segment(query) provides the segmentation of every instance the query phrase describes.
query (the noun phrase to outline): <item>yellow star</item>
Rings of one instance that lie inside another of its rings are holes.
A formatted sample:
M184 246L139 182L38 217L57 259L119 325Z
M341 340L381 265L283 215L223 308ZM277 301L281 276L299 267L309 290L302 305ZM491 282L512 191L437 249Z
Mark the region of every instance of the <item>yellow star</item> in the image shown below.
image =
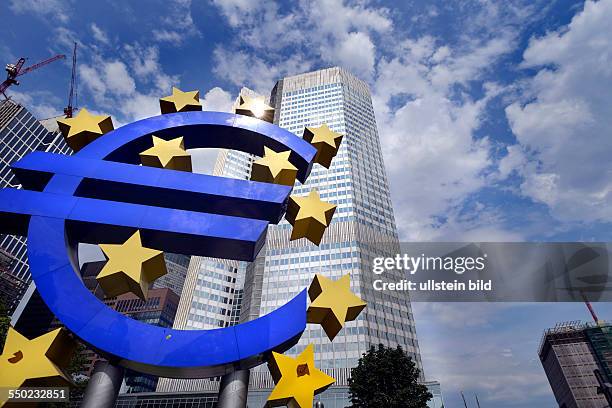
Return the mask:
M343 136L343 135L333 131L324 123L321 127L306 127L304 131L303 138L304 139L312 144L317 150L314 161L327 168L330 167L332 159L337 155Z
M168 141L152 135L153 147L150 148L140 153L141 163L146 166L157 167L192 172L191 156L184 148L183 136Z
M323 234L330 223L336 208L336 205L322 201L316 189L313 189L308 196L304 197L295 196L295 195L290 196L285 217L293 227L290 240L294 240L305 237L316 245L320 244Z
M103 244L99 245L108 260L96 278L98 282L108 297L113 297L128 292L132 292L142 299L146 300L148 289L153 281L167 273L163 252L149 248L143 247L139 231L135 232L129 239L122 244Z
M314 350L312 345L308 345L304 351L295 359L285 355L274 352L272 358L268 364L271 373L276 385L269 396L265 407L271 407L286 406L290 408L312 408L314 396L324 391L335 382L334 378L329 376L314 366Z
M237 114L254 117L271 123L273 122L274 114L274 108L266 104L263 97L251 97L243 95L239 95L239 106L235 108L235 113Z
M366 302L354 294L350 289L350 277L348 274L343 276L337 281L333 281L317 273L308 291L311 302L307 312L307 317L308 323L320 324L328 336L332 341L343 327L345 322L355 320L360 313L366 306Z
M264 157L254 162L252 166L251 180L269 183L281 184L290 186L294 185L297 174L297 168L289 161L290 151L276 152L264 146Z
M75 347L74 343L64 330L60 328L31 340L27 339L13 328L9 327L6 340L0 360L0 407L4 404L8 398L6 390L10 388L15 389L24 385L31 386L67 386L72 382L63 370L68 365Z
M93 115L83 107L76 117L57 120L59 128L66 142L74 151L78 151L102 135L113 130L114 128L111 117L106 115Z
M202 111L202 106L199 100L199 91L192 91L184 92L174 86L172 89L172 95L160 98L160 109L163 114L192 111Z

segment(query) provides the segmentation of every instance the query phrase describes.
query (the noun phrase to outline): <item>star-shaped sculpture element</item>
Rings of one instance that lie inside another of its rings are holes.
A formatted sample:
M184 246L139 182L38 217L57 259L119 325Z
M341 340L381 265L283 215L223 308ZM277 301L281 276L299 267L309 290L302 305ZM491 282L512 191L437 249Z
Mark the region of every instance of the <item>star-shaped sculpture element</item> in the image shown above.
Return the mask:
M306 127L304 130L303 138L314 146L317 150L314 161L327 168L330 167L332 159L337 155L343 136L343 135L333 131L324 123L321 127Z
M112 297L129 292L133 293L142 299L146 300L148 289L153 281L167 273L163 252L157 250L144 247L141 241L140 232L136 231L129 239L122 244L99 244L108 261L96 277L98 282L107 296Z
M312 345L308 345L304 351L295 359L285 355L274 352L272 358L268 364L271 373L276 385L269 396L265 408L271 407L286 406L290 408L311 408L313 405L314 396L324 391L335 382L334 378L329 376L314 366L314 350Z
M322 201L316 189L313 189L308 196L304 197L295 196L295 195L290 196L285 217L293 228L290 240L295 240L301 238L306 238L318 246L326 229L330 223L336 208L336 205Z
M8 388L14 389L23 386L67 386L72 382L64 371L70 361L76 346L65 330L60 328L31 340L27 339L13 328L9 327L6 340L0 360L0 387L4 391ZM8 395L0 395L0 407L6 402Z
M202 111L202 106L199 100L199 91L191 91L185 92L173 86L172 91L172 95L160 98L160 109L163 114L192 111Z
M66 142L74 151L78 151L102 135L111 131L114 129L112 118L106 115L92 115L86 108L82 108L79 112L76 117L57 120L59 128Z
M345 322L355 320L360 313L366 306L366 302L354 294L350 289L350 277L348 274L343 276L338 280L334 281L319 274L317 274L313 280L308 291L311 303L307 311L307 319L308 323L320 324L328 336L332 341L343 327Z
M235 109L235 113L237 114L254 117L271 123L273 122L274 114L274 108L266 104L263 97L251 97L243 95L239 95L239 105Z
M183 137L178 137L167 141L156 136L152 136L153 147L150 148L140 153L141 162L144 166L157 167L192 172L191 156L184 148L184 144Z
M297 174L297 168L289 161L290 151L276 152L264 146L264 157L252 163L251 180L256 181L279 184L290 186L294 185Z

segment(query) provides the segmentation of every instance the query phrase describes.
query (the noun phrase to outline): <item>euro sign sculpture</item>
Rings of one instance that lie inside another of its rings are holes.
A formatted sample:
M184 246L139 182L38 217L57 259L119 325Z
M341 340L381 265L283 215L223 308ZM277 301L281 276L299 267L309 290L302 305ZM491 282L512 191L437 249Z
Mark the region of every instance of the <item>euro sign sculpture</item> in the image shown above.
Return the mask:
M77 243L122 242L136 230L140 231L143 244L148 247L170 252L247 261L253 261L264 242L268 223L279 223L285 212L291 186L225 178L136 165L140 162L139 154L150 146L152 135L166 140L181 135L187 149L210 147L232 149L263 156L265 147L278 151L290 151L289 161L298 169L296 178L305 182L311 169L316 151L312 145L284 129L252 117L227 113L194 111L167 114L138 121L106 133L70 156L39 152L30 153L12 166L24 189L4 189L0 191L0 223L4 232L27 235L29 262L33 279L44 301L65 326L91 347L125 366L145 373L180 378L208 377L224 374L237 368L249 368L262 363L270 351L285 351L297 342L306 325L306 291L302 292L285 305L270 314L237 326L212 330L177 330L145 324L127 317L107 307L86 289L74 265L78 265Z
M242 98L236 114L200 111L197 91L183 92L175 88L172 96L160 99L163 115L134 122L115 130L109 117L92 115L83 108L72 129L68 120L58 121L68 144L77 152L72 156L40 152L30 153L11 166L24 189L0 189L0 232L27 236L29 266L38 291L49 308L67 329L108 360L143 373L174 378L209 378L270 362L278 386L268 402L272 407L292 401L302 408L312 405L312 396L328 387L334 380L313 368L313 349L295 361L279 356L297 343L308 323L322 324L332 340L347 320L354 320L366 304L351 293L347 275L336 283L317 277L310 292L313 305L307 309L307 291L303 290L287 303L269 314L235 326L210 330L179 330L151 325L129 318L108 307L84 286L77 265L79 243L104 244L108 250L118 243L138 242L158 264L160 251L252 262L264 244L268 225L279 223L285 216L294 228L291 239L307 238L318 246L335 210L335 205L321 201L316 190L307 197L290 196L295 178L305 183L315 162L327 167L338 151L342 137L325 126L306 129L304 139L268 122L273 116L273 109L252 99ZM254 162L252 180L241 180L191 173L191 163L186 149L219 148L237 150L264 158ZM177 153L171 158L154 153L166 144ZM141 297L145 296L149 281L145 280L137 288ZM247 113L262 110L265 122ZM298 376L292 366L309 368ZM293 395L298 388L303 395Z

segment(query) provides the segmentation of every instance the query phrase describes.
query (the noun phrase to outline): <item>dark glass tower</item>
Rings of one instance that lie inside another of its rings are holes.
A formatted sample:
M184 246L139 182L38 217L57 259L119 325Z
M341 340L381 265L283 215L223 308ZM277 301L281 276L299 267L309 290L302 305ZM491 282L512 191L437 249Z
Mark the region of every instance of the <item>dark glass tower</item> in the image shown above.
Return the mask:
M0 188L9 187L19 187L19 182L14 176L11 170L10 165L32 151L37 150L67 154L71 154L71 150L65 143L57 127L49 129L22 105L11 100L0 101ZM0 234L0 251L11 260L5 273L0 278L5 281L11 281L16 284L14 295L10 300L9 309L12 309L31 280L26 251L26 238L22 237Z

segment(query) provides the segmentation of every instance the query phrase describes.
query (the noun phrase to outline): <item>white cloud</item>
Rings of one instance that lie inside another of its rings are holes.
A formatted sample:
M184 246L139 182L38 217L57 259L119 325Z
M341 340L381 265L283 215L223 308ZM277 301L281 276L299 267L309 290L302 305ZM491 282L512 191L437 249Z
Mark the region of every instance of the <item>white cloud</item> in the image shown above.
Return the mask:
M330 60L335 60L341 66L347 69L362 78L370 78L373 72L375 59L375 47L367 33L361 32L353 32L346 35L331 51L331 55L327 55Z
M529 152L531 160L527 163L516 163L517 169L525 177L521 189L523 194L549 206L553 215L563 221L612 221L612 162L608 159L612 153L612 95L609 91L612 87L612 1L604 0L598 2L586 1L584 10L576 15L568 26L539 38L532 38L524 53L522 67L539 69L538 73L528 81L523 89L523 101L518 101L507 107L506 113L512 129L523 150Z
M481 403L496 406L495 402L505 402L504 406L514 406L518 407L533 406L534 399L550 397L551 390L536 355L540 331L541 315L551 311L551 306L536 305L532 311L540 320L535 324L527 324L516 317L523 313L524 305L507 303L414 303L413 308L416 318L418 335L427 334L427 340L419 343L427 377L439 380L447 397L453 395L452 400L462 390L466 392L466 397L471 398L472 391L477 391ZM513 314L514 319L507 318L508 314ZM474 333L478 333L478 340L474 339Z
M231 112L234 99L230 93L226 91L219 87L214 87L205 94L203 99L199 100L202 104L204 110L224 112Z
M178 84L179 78L175 76L165 73L159 61L159 51L157 47L143 47L138 44L126 44L124 48L129 65L133 70L135 75L139 80L154 86L155 91L161 93L170 92L172 86Z
M498 168L501 179L504 179L509 176L512 172L517 171L524 168L527 163L527 159L524 152L520 146L521 145L512 145L506 147L506 155L499 161Z
M265 95L282 76L306 72L322 63L343 66L371 84L377 120L389 176L395 211L401 237L407 239L441 239L473 237L514 240L523 238L520 234L504 229L505 220L496 208L477 210L482 221L461 214L461 206L467 198L476 193L490 182L496 163L492 156L493 147L488 138L475 139L474 134L479 127L488 102L504 90L494 84L484 84L485 95L479 99L471 99L462 89L481 78L500 57L514 49L516 31L511 27L530 13L486 2L476 11L478 23L470 24L470 30L479 30L481 35L466 38L457 45L440 44L438 39L426 35L416 38L409 38L395 27L390 10L366 2L346 3L341 0L304 0L282 13L275 7L237 1L217 5L237 32L235 50L219 47L215 51L215 74L239 86L248 85ZM272 18L292 26L292 31L266 31ZM278 50L287 46L291 53L288 61Z
M388 9L371 7L364 2L346 4L341 0L326 0L304 1L295 4L286 13L281 13L277 5L269 2L245 2L240 0L214 2L232 27L239 32L240 48L249 47L253 52L240 51L238 56L216 50L217 72L225 73L228 59L234 67L232 74L236 75L235 69L242 69L235 61L246 59L253 63L267 66L270 70L265 79L257 81L262 84L272 84L279 78L278 73L300 73L291 69L298 65L307 71L308 65L303 61L311 61L310 54L317 54L316 57L331 65L340 65L369 80L374 72L376 57L376 45L372 39L372 35L380 35L389 32L393 26ZM286 53L281 52L286 48L291 48L291 56L287 62ZM261 79L261 69L257 69L254 76Z
M160 95L148 94L144 94L136 91L124 100L120 102L120 106L121 114L130 121L137 120L148 117L160 115L159 99Z
M389 16L390 12L385 8L369 6L367 2L359 3L345 4L343 0L314 0L302 2L298 21L305 21L304 33L310 47L318 48L321 58L326 62L333 65L341 65L366 80L370 80L375 69L376 53L376 46L372 40L372 35L386 34L392 30L393 23Z
M355 31L375 32L382 33L391 30L393 26L392 21L389 16L390 13L388 9L384 8L368 6L366 2L360 2L349 4L345 4L344 0L314 0L310 1L304 1L301 3L305 16L309 21L317 30L320 36L325 36L330 35L336 38L342 38L348 33Z
M7 62L10 61L15 61L19 58L15 57L15 56L7 44L0 44L0 53Z
M229 50L222 47L217 47L214 52L214 56L215 64L214 71L217 76L230 82L238 86L248 86L257 92L263 95L267 95L270 91L277 80L285 76L304 72L310 69L310 62L302 60L303 56L297 54L275 64L271 64L258 55L240 51Z
M62 23L66 23L70 18L70 8L74 6L72 1L56 0L10 0L10 7L13 12L20 14L34 14L44 18L50 17Z
M480 78L493 61L511 49L511 36L490 39L467 50L455 50L446 45L438 47L431 37L404 40L398 48L399 55L389 59L383 59L378 65L379 76L374 84L374 102L384 156L390 183L396 218L401 236L407 239L459 239L476 238L518 240L521 236L502 227L504 219L491 210L487 214L477 209L478 218L468 219L459 215L461 205L465 199L487 185L487 174L494 163L491 154L492 146L487 138L475 139L474 133L480 125L488 101L499 94L500 89L492 84L485 85L485 96L478 100L473 100L464 95L459 99L451 97L452 87ZM393 100L398 97L405 98L399 104Z
M179 44L183 41L183 35L179 32L166 29L159 30L153 30L153 37L156 41L163 42L168 42L172 43Z
M27 107L27 109L31 111L37 119L41 120L58 116L62 114L61 108L63 101L56 96L48 92L36 91L28 94L15 90L15 87L10 87L7 93L10 97L17 102L22 104Z
M99 59L94 67L83 63L79 67L79 76L86 89L91 95L99 108L105 110L107 114L113 114L116 124L130 121L159 114L159 108L158 95L146 94L137 91L135 78L129 73L125 63L117 61L106 61Z
M90 27L93 36L95 40L103 44L107 45L111 42L106 32L93 22Z
M94 99L98 99L104 96L106 92L106 85L102 77L94 67L86 64L80 64L78 68L80 80L81 80L93 95Z
M122 96L129 95L135 92L136 86L135 81L128 72L126 65L122 62L118 61L110 61L112 62L107 62L102 65L102 73L104 77L104 82L109 90L113 93Z
M156 20L156 26L152 31L153 39L161 43L170 43L176 46L183 44L187 40L192 37L199 37L201 34L194 23L191 11L191 0L171 0L164 3L168 7L163 13L159 20Z
M100 109L106 110L107 114L114 114L116 123L123 123L160 114L159 107L159 98L166 95L170 94L172 86L180 86L180 81L178 76L167 74L159 62L159 51L155 46L143 47L139 43L123 45L123 51L120 55L122 59L105 59L100 53L93 56L91 63L80 63L79 68L79 75L80 81L84 86Z
M74 31L64 26L58 26L53 29L53 38L49 47L56 52L65 54L68 56L71 56L73 49L75 40L78 42L79 50L82 56L84 51L89 47L82 42L78 41L79 35ZM71 64L71 59L68 57L66 63Z
M229 24L232 26L237 26L245 22L245 19L252 14L251 13L259 8L263 2L259 2L248 0L213 0L213 2L221 11L227 19Z

